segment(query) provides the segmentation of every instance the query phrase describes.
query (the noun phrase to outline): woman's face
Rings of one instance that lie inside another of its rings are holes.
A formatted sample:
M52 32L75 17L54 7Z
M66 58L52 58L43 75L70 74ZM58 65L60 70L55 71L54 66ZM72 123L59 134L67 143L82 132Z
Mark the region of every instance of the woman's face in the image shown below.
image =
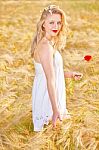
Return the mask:
M54 37L57 36L57 35L60 31L62 26L62 22L61 15L59 14L51 14L53 15L48 15L43 25L44 28L46 33L46 36L50 37Z

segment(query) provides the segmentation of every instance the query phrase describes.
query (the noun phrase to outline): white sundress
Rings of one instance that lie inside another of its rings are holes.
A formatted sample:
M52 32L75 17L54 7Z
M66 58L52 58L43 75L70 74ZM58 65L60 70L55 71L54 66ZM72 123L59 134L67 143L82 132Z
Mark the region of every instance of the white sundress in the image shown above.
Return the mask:
M53 113L51 104L48 92L46 78L42 65L39 63L37 63L33 58L35 70L35 75L33 84L32 89L32 116L34 127L34 131L42 131L44 124L48 125L50 119L51 121ZM56 79L55 81L57 93L57 99L58 107L60 111L61 117L64 118L68 113L67 109L66 108L66 96L65 85L65 81L63 67L63 60L61 55L59 51L57 49L54 55L54 61L55 75Z

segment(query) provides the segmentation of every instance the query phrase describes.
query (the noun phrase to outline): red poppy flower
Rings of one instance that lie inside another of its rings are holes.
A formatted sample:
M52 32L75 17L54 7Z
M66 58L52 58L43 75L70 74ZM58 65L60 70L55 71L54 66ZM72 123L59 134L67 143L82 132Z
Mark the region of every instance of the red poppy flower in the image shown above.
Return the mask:
M88 55L87 55L83 58L87 61L90 61L92 58L92 56Z

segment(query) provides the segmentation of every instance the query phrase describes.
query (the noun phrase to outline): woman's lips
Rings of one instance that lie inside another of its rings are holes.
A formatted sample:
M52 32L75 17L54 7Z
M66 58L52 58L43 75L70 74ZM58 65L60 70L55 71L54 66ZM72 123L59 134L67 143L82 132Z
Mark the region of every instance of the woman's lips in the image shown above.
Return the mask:
M51 30L55 33L59 30Z

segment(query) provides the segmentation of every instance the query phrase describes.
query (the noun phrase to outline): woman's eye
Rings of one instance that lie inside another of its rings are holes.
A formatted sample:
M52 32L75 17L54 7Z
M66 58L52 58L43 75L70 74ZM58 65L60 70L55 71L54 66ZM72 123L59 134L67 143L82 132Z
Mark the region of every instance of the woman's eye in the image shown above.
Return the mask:
M50 24L54 24L54 22L50 22Z
M63 24L59 21L59 22L56 23L59 25ZM50 21L50 24L54 24L53 20L51 23Z
M60 22L56 23L59 25L62 23Z

